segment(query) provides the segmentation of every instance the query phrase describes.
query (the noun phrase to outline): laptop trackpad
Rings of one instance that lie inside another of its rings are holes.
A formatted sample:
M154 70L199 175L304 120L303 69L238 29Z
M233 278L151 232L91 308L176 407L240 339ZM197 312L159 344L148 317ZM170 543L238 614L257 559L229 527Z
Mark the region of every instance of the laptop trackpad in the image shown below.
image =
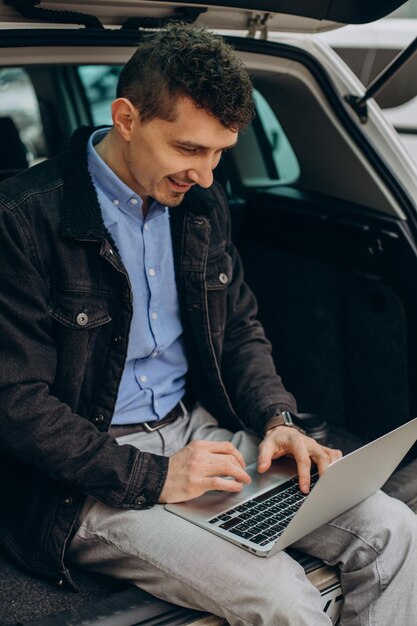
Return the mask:
M187 513L192 518L201 520L214 516L228 508L236 506L241 502L261 493L297 475L296 462L292 459L284 457L272 463L271 467L267 472L262 474L258 473L256 463L247 466L246 471L251 476L252 482L250 485L244 485L243 490L239 493L234 493L224 492L216 490L207 492L199 497L188 501L166 506L170 510L177 509Z

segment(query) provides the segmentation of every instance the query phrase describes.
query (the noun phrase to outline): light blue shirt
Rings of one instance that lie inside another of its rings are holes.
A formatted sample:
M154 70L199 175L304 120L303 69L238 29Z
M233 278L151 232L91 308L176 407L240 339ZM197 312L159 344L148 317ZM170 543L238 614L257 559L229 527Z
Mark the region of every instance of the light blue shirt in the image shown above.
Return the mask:
M97 192L104 223L114 239L129 277L133 295L133 316L130 330L127 356L118 393L112 424L125 424L162 419L181 399L185 390L185 377L187 370L187 361L184 350L177 292L176 288L168 209L157 202L153 202L145 219L143 217L141 198L117 177L96 152L94 145L103 138L109 129L101 129L94 132L88 144L88 168Z

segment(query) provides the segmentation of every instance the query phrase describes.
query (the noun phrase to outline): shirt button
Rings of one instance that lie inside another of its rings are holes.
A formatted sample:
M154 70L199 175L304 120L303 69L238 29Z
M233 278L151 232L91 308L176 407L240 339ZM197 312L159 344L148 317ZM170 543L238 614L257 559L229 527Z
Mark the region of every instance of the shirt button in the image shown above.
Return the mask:
M140 376L141 383L142 382L144 383L147 382L148 379L146 375L144 375Z
M84 312L82 312L78 314L76 318L76 322L78 326L85 326L88 322L89 319L87 314Z
M220 282L223 284L227 284L229 280L228 276L224 273L220 273L219 278Z
M114 199L113 202L113 203L115 206L119 206L120 205L120 201L118 199Z
M156 320L157 318L158 317L156 312L152 312L151 314L151 318L152 320Z
M155 269L151 268L150 268L148 272L148 273L151 277L155 276L156 272Z
M147 231L149 227L149 226L146 222L144 225L144 230Z
M98 424L102 424L104 421L104 415L102 414L97 414L94 418L94 423Z
M137 205L138 204L138 200L137 199L133 197L133 198L130 199L130 203L133 205Z
M141 506L143 506L146 502L146 498L143 496L139 496L136 501L136 505Z
M158 351L154 351L151 355L151 358L156 358L158 355Z

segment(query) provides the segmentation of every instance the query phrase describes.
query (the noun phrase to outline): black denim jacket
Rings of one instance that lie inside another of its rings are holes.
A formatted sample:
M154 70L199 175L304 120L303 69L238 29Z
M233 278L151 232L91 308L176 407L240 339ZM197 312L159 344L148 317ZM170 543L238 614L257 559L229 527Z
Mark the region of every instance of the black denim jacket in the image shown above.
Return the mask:
M97 198L87 167L86 142L93 129L83 128L75 133L68 152L0 184L0 495L1 499L0 542L13 558L28 569L56 579L72 581L64 562L65 547L86 493L117 509L141 509L154 505L164 484L168 458L142 452L129 445L120 445L106 433L111 421L126 355L132 311L132 296L128 277L117 250L102 220ZM261 434L265 423L279 409L296 410L292 396L285 391L272 363L269 344L256 317L256 301L243 281L240 260L230 240L229 212L222 190L215 184L208 190L192 188L181 206L171 211L174 258L191 386L196 397L226 427L234 431L244 426Z

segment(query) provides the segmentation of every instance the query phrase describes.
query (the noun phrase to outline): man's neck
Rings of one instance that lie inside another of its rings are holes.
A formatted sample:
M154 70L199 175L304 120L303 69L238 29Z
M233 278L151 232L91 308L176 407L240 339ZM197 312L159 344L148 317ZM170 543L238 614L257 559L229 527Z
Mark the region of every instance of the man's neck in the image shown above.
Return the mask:
M145 219L149 211L152 200L149 196L144 196L136 191L130 179L123 171L123 165L125 165L125 160L123 152L118 145L117 139L115 140L114 134L115 130L111 129L100 142L97 143L94 147L107 166L111 168L118 177L121 180L140 196L142 200L142 211L144 219Z

